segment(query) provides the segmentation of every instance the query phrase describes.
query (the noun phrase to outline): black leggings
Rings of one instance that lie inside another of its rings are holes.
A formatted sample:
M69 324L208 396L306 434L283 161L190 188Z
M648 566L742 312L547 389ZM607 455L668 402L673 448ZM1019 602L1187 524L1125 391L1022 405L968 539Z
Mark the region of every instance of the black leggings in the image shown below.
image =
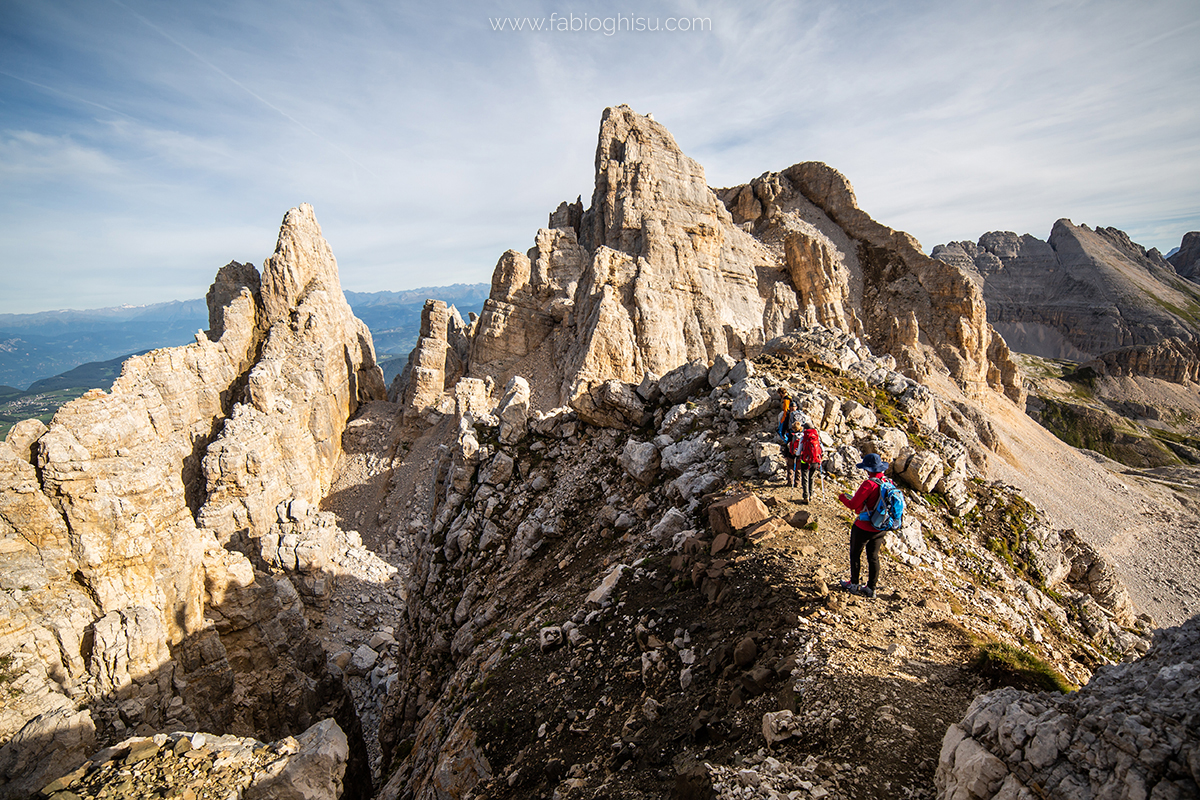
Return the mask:
M865 546L868 568L868 586L874 591L876 587L879 575L879 554L884 538L883 532L867 532L856 525L851 528L850 547L850 555L851 583L859 585L861 556Z

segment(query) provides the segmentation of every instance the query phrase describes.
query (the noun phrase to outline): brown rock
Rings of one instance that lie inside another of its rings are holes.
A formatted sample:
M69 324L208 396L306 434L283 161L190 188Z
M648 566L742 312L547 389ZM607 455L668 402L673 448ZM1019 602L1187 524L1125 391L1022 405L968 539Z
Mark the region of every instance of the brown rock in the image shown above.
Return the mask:
M950 604L934 598L924 598L918 604L919 607L925 608L935 613L946 615L950 615L952 611Z
M746 668L753 664L758 654L758 649L753 637L748 636L744 638L735 646L733 656L734 664L740 668Z
M714 532L731 534L770 517L770 512L758 497L749 493L741 493L723 498L710 505L708 511L710 524Z
M801 510L794 513L786 519L788 524L797 529L803 529L812 521L812 515L810 512Z
M778 534L783 534L790 530L788 523L781 519L776 517L772 517L748 527L745 532L746 538L755 543L760 543L768 540L774 537Z

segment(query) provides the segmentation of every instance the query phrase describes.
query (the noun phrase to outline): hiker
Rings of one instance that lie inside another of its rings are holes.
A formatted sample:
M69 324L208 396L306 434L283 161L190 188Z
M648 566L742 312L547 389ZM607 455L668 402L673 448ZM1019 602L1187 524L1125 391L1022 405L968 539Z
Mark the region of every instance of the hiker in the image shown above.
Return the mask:
M779 386L779 393L782 411L777 427L777 434L783 445L785 446L790 439L790 430L791 420L793 416L793 406L791 398L786 386Z
M803 495L802 504L809 504L813 491L812 487L814 474L822 468L823 451L820 441L820 433L806 421L802 424L803 431L797 436L795 448L796 458L796 468L799 475Z
M881 495L885 490L898 496L898 491L883 475L889 465L875 453L867 453L856 467L866 471L868 475L851 498L845 493L839 494L839 501L858 514L851 529L850 546L850 581L841 580L841 586L844 590L870 598L874 598L879 576L879 553L887 530L899 526L899 516L887 522L888 528L877 527L871 520L874 510L878 508ZM864 585L859 584L861 554L866 550L868 569L868 582ZM900 508L902 513L904 499L900 497Z
M785 479L787 487L796 488L799 482L800 468L800 455L801 451L803 422L799 418L791 420L787 437L784 441L782 448L785 460ZM807 502L807 493L804 500Z

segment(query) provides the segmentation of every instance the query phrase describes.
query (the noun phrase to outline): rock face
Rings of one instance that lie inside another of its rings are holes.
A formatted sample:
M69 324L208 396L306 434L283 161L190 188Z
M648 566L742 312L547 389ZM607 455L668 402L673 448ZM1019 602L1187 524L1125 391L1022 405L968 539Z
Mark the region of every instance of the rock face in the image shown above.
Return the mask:
M109 394L97 389L62 408L44 433L18 425L0 450L0 656L18 678L4 684L0 716L0 797L19 797L39 787L47 768L78 764L93 743L121 739L124 734L201 727L218 732L267 734L305 728L321 716L335 716L357 737L357 721L338 680L325 671L323 651L307 630L299 596L289 580L260 573L244 555L221 547L237 535L264 533L276 520L276 505L293 497L316 503L328 485L347 419L362 400L383 396L383 384L367 330L349 311L338 284L336 266L308 205L289 211L261 280L254 266L233 262L220 270L209 294L210 332L185 347L158 350L128 360Z
M934 257L970 272L982 288L989 319L1013 349L1046 357L1085 361L1117 348L1155 344L1170 336L1190 343L1200 335L1195 321L1200 310L1200 285L1186 278L1190 273L1178 271L1155 250L1146 251L1118 229L1077 226L1064 219L1055 223L1048 242L1008 232L985 233L977 242L953 242L933 248Z
M717 194L707 186L702 166L682 153L667 129L621 105L603 112L595 163L595 186L590 207L560 205L527 254L506 251L495 268L490 299L473 325L430 323L392 397L405 400L407 419L437 408L446 414L457 370L497 387L519 374L531 383L531 407L542 410L569 404L587 420L612 422L614 404L628 424L637 425L636 411L613 381L631 385L692 363L703 380L716 360L755 357L768 340L811 324L865 338L874 350L892 353L914 376L935 369L949 372L972 395L991 387L1022 403L1021 383L1006 346L988 325L980 292L962 269L924 256L910 236L879 225L858 208L847 179L823 164L805 163ZM463 335L471 342L464 360Z
M1198 725L1195 699L1200 688L1200 618L1194 618L1185 625L1156 632L1153 648L1139 661L1100 668L1086 686L1068 695L1032 694L1008 687L977 698L961 722L951 726L945 737L936 776L938 797L957 800L1048 797L1179 798L1200 796L1200 756L1197 752Z
M1166 259L1173 266L1180 275L1195 281L1200 281L1200 231L1193 231L1185 234L1178 251Z
M777 173L767 173L746 185L720 191L734 218L766 243L782 243L788 271L801 294L801 308L806 321L864 336L874 351L889 353L917 377L935 369L944 368L972 395L987 387L1004 392L1017 402L1023 402L1022 388L1006 345L988 324L983 299L966 272L954 264L950 270L923 254L913 237L877 223L858 207L850 184L840 173L819 162L804 162Z
M361 402L386 397L381 369L375 364L370 332L353 314L341 291L336 262L308 204L300 206L286 215L275 253L265 262L262 283L266 337L256 362L246 377L246 397L235 405L223 431L209 447L203 460L206 500L197 517L200 525L215 532L222 543L236 536L260 537L275 521L277 504L294 497L315 505L329 489L347 420Z
M1125 347L1110 351L1080 366L1102 375L1121 376L1142 376L1161 379L1180 384L1200 383L1200 339L1187 341L1172 337L1157 343Z

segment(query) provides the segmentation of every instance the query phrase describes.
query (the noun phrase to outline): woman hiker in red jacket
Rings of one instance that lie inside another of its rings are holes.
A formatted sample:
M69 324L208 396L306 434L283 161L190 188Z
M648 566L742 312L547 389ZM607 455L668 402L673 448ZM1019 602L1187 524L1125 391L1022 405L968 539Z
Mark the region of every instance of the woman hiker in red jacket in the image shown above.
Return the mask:
M852 497L844 493L839 494L839 501L858 514L851 529L850 546L850 561L851 577L849 581L841 580L841 586L844 590L870 598L874 598L879 574L879 552L882 545L885 532L874 527L867 518L880 499L880 482L889 465L874 453L867 453L857 468L866 470L868 475ZM859 585L861 554L866 549L868 568L868 581L866 585Z

